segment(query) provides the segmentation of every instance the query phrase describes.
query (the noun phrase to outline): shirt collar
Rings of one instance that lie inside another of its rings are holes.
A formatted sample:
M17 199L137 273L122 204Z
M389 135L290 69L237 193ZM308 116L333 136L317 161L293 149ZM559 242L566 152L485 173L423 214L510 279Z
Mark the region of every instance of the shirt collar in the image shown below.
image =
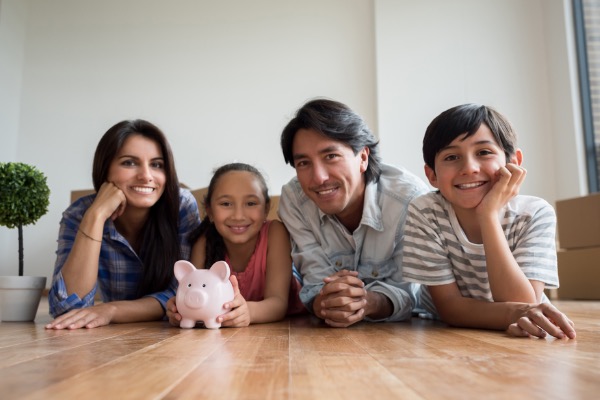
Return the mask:
M383 231L384 225L382 219L382 214L379 202L381 193L380 192L377 183L371 182L366 185L364 197L363 211L360 225L366 225L377 231ZM317 206L320 219L321 225L325 223L326 219L338 220L334 215L329 215L322 212Z

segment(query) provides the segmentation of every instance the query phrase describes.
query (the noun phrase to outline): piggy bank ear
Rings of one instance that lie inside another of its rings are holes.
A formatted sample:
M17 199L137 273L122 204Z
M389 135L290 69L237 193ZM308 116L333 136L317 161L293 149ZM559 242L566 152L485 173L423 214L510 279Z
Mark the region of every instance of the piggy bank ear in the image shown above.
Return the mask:
M175 263L174 268L174 273L177 280L180 281L188 274L196 269L193 264L189 262L184 260L180 260Z
M230 276L230 269L227 263L223 261L218 261L211 266L210 271L216 274L220 279L224 281L228 281Z

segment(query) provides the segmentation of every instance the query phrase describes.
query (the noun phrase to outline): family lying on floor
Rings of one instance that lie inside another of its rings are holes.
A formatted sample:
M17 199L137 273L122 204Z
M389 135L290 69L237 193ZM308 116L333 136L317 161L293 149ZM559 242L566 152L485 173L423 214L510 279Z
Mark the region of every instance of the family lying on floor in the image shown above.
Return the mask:
M441 113L427 126L422 147L426 176L435 191L406 169L382 163L377 140L362 118L345 104L327 99L315 99L303 105L281 133L281 147L285 161L295 169L297 175L282 187L277 220L266 220L271 204L265 179L255 167L240 162L223 165L214 172L203 205L206 215L202 221L193 194L180 187L170 146L161 129L144 120L120 121L102 136L94 154L92 178L96 193L79 199L66 209L60 223L57 256L49 297L50 313L55 319L45 327L49 329L95 328L106 324L167 319L176 327L181 321L175 298L177 283L172 269L177 260L189 260L197 268L208 268L217 261L224 260L230 265L234 299L223 306L229 310L216 318L223 327L237 327L280 320L289 315L311 313L332 327L348 327L361 321L404 321L416 316L439 319L452 326L503 330L513 336L576 338L573 322L549 302L543 289L558 287L555 241L556 216L553 207L543 199L518 194L526 175L522 151L517 147L515 132L507 119L492 107L472 104L459 105Z

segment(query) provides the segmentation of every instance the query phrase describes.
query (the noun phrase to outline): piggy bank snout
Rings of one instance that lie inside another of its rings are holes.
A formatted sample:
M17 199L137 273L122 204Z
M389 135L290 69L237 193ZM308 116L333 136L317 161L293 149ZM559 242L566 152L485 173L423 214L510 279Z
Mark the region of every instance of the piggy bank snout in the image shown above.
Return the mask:
M185 295L184 301L187 306L194 309L198 309L203 307L207 304L208 300L208 296L206 292L198 289L192 289L187 291Z

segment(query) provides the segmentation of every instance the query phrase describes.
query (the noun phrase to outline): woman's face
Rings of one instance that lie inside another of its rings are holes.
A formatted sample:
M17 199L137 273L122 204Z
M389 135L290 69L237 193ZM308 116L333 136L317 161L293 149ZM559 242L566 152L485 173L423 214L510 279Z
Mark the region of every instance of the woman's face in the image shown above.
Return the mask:
M166 177L164 166L165 162L160 147L156 142L141 135L137 134L129 137L111 163L108 173L107 181L111 182L124 192L127 202L127 207L140 208L150 208L158 201L164 192Z

